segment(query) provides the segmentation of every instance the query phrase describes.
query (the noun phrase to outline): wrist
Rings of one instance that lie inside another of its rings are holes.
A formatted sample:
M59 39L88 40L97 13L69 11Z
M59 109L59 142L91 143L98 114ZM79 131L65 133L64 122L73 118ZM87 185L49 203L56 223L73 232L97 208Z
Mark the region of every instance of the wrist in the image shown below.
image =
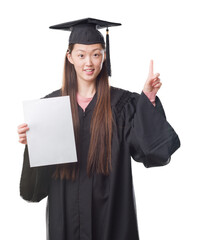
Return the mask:
M149 99L152 103L156 103L155 102L156 93L152 92L150 92L143 90L144 93Z

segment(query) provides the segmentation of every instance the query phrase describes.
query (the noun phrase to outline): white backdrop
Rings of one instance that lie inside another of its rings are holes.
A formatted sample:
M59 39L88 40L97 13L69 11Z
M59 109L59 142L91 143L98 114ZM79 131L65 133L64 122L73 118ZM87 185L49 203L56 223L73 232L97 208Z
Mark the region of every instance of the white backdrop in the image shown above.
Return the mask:
M40 0L29 1L21 0L8 0L0 3L0 79L1 83L0 106L1 113L0 122L1 143L0 158L1 163L0 186L1 191L0 204L0 239L15 239L26 240L45 239L45 214L46 198L39 203L28 203L19 196L19 183L22 166L24 145L18 143L17 126L23 122L22 100L39 98L61 87L64 57L67 48L69 32L50 30L49 26L60 23L88 17L98 18L103 20L121 22L123 26L110 28L110 39L112 70L111 85L140 93L147 77L150 59L154 59L154 73L159 72L163 85L157 94L164 107L167 119L179 135L181 142L181 148L175 152L169 165L162 167L146 169L143 165L132 160L140 236L140 240L179 240L198 240L197 228L198 202L197 185L198 181L197 170L197 128L198 118L196 114L197 109L198 53L198 41L197 28L198 18L196 0L168 0L108 1L101 0L97 2L86 0L82 1ZM105 29L101 32L105 35Z

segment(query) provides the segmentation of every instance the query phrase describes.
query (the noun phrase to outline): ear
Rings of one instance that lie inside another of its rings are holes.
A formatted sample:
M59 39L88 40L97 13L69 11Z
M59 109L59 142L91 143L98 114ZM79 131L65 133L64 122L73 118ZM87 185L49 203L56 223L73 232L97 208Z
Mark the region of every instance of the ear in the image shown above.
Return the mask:
M68 61L72 64L74 64L73 61L71 54L72 53L67 52L67 57Z

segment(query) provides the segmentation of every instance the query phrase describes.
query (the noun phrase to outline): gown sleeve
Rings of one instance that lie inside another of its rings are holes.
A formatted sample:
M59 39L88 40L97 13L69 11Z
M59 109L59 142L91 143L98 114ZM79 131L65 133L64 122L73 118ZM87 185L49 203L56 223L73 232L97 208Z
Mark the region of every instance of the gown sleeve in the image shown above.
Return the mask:
M50 179L53 173L54 167L52 166L30 167L28 151L28 146L26 145L25 147L23 160L23 164L20 182L20 196L25 200L32 202L38 202L40 201L48 195L48 192Z
M155 100L156 106L153 106L148 97L147 97L142 90L141 94L133 93L124 107L125 123L125 139L128 143L130 154L135 161L142 162L145 167L150 167L161 166L165 165L169 163L171 159L171 155L180 147L180 141L178 136L171 125L168 122L162 105L160 100L157 95Z

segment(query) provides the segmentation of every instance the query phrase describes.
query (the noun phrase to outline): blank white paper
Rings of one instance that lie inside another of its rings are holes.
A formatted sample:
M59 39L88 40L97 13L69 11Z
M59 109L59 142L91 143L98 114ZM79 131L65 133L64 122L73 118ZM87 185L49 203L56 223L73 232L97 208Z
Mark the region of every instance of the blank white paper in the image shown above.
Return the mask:
M58 164L73 162L77 162L76 147L75 142L73 125L71 109L70 100L69 96L62 96L58 97L39 99L35 100L23 101L24 119L28 125L29 129L26 133L27 137L27 141L29 157L30 161L30 167Z

